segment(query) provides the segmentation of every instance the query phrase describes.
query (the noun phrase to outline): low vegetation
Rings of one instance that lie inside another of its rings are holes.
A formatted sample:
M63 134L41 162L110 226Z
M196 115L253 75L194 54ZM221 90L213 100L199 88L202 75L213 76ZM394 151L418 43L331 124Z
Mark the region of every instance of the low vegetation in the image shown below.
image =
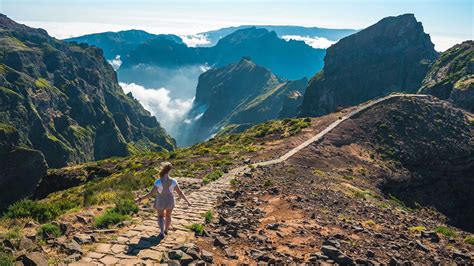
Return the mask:
M15 203L8 208L5 214L5 217L10 218L31 218L41 223L51 221L66 211L74 207L74 203L67 201L60 201L53 203L44 202L38 201L34 201L29 199L25 199Z
M216 170L206 175L202 180L204 184L207 184L213 181L217 180L221 177L223 176L223 172L219 170Z
M99 228L108 228L119 223L130 219L132 215L138 213L139 208L134 202L131 194L125 194L118 197L115 203L115 207L107 210L105 213L99 216L95 220L95 226Z
M45 238L58 237L61 235L61 231L58 225L50 223L46 223L48 224L43 224L38 230L38 234L41 238Z
M451 237L453 238L457 237L457 233L454 230L444 226L437 226L435 230L436 232L441 234L447 237Z
M474 235L469 235L471 236L468 236L464 238L464 242L470 244L470 245L474 245Z
M212 210L209 210L205 212L202 216L204 217L206 225L207 224L211 223L211 222L213 218L213 215Z
M112 209L111 209L109 210L108 210L103 214L95 218L95 226L99 228L108 228L114 225L118 224L123 221L131 219L130 218L130 216L121 214L121 213L116 212Z
M427 229L423 226L412 226L414 227L410 227L407 229L411 232L417 232L419 233L426 230Z
M187 227L189 229L194 232L196 236L202 236L204 231L204 226L203 224L199 224L195 223Z

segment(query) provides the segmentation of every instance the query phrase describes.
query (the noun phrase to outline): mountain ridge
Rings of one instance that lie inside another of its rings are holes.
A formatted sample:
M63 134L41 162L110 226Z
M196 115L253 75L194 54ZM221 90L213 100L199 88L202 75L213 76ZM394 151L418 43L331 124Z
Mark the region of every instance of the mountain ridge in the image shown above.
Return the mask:
M13 200L31 193L39 179L44 175L47 167L61 167L68 164L101 159L113 156L125 156L138 151L174 149L175 141L168 136L157 120L130 95L125 95L118 84L115 72L103 56L101 49L85 44L78 45L59 41L51 37L43 29L33 29L15 22L2 14L0 18L0 52L2 56L0 60L0 101L2 105L0 112L0 151L2 155L11 157L18 152L32 154L32 155L16 162L10 161L3 162L0 178L2 185L2 208ZM30 168L15 172L23 165L28 165L31 158L31 163L37 162ZM4 190L7 183L11 185L8 193ZM14 182L19 178L23 182Z
M268 68L278 75L290 79L298 79L311 76L322 68L322 61L325 51L324 49L316 49L309 46L302 41L296 41L292 40L288 41L278 38L275 32L271 32L265 29L258 29L254 27L238 30L222 39L213 47L190 47L167 40L161 40L157 39L140 44L138 47L127 56L122 59L123 63L121 68L118 70L119 76L128 69L141 64L163 67L175 67L187 65L202 65L207 64L217 67L223 66L237 61L241 58L247 56L251 57L256 63Z

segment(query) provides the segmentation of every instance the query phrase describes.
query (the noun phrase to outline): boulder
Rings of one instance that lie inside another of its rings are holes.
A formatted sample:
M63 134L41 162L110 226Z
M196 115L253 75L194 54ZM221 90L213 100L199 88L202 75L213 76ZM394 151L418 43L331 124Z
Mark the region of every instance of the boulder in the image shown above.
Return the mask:
M82 245L83 244L89 244L93 242L91 235L85 234L75 234L73 238L77 243Z
M21 261L25 266L48 266L48 262L46 258L42 253L38 252L32 252L22 256Z
M36 247L36 245L31 239L24 237L19 241L18 248L20 250L31 251L35 249Z
M352 259L343 253L337 248L333 246L323 245L321 249L321 252L325 255L331 259L335 262L340 264L343 265L353 264L354 263L353 259Z
M219 236L217 236L214 241L214 246L221 247L221 248L227 246L228 244L228 243L223 237Z
M202 260L208 263L212 263L214 258L212 253L208 251L204 250L201 251L201 256Z

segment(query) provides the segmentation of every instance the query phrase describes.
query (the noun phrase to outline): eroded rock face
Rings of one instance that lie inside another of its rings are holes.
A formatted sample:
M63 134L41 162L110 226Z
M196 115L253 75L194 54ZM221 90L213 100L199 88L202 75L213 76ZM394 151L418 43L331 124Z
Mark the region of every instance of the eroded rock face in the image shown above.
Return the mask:
M117 81L116 74L104 58L100 49L84 44L70 44L53 39L43 29L34 29L14 22L4 15L0 15L0 153L2 159L0 171L0 181L3 190L5 182L10 184L9 193L1 193L0 200L1 204L8 204L13 200L30 194L39 179L45 174L46 166L57 168L72 163L76 163L116 156L124 156L135 150L150 150L173 149L175 144L156 120L133 97L124 94Z
M463 108L472 112L474 111L474 41L467 41L460 44L456 45L441 54L440 58L434 63L431 69L423 81L422 87L420 88L419 93L433 95L441 99L448 100Z
M283 106L293 94L301 95L304 91L307 83L306 79L291 81L286 80L275 75L267 69L254 63L250 58L243 58L239 62L207 71L200 76L193 106L187 117L190 123L185 131L191 133L183 142L187 145L206 139L229 126L233 127L231 132L238 132L253 125L283 116L288 117L294 116L290 105L287 111L281 113Z
M369 27L357 33L342 39L334 45L327 49L323 70L313 77L306 91L301 109L301 116L318 116L333 112L339 107L353 106L373 98L393 92L416 92L419 88L423 79L428 71L431 62L435 60L438 56L428 34L424 33L422 25L411 13L395 17L388 17Z

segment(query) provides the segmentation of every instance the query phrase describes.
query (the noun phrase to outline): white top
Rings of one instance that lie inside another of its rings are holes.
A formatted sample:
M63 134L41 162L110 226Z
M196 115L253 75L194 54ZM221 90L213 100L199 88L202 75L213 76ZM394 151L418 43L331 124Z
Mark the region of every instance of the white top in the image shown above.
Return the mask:
M154 186L158 188L158 192L161 194L163 190L163 186L161 180L161 178L159 178L154 182ZM174 188L178 185L177 181L173 178L170 177L171 183L171 185L169 187L169 192L173 192Z

